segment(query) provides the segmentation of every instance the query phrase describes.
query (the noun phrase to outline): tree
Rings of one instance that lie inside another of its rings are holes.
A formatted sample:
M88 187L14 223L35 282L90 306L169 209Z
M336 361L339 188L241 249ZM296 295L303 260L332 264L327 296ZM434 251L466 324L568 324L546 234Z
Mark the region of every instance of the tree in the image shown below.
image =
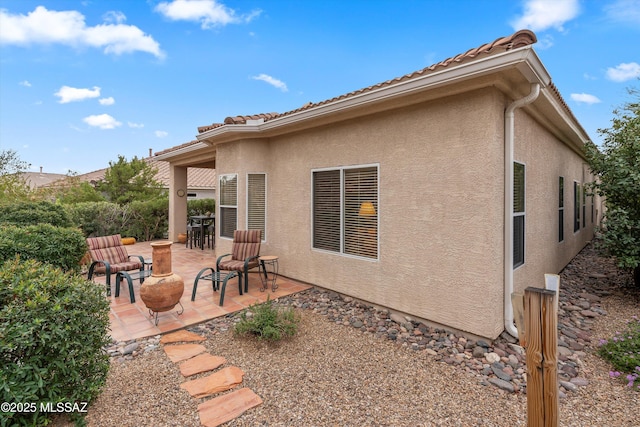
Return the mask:
M607 208L600 242L602 247L611 255L615 257L620 267L633 270L635 285L640 287L640 91L629 88L629 93L635 97L634 101L625 104L621 110L615 110L611 128L597 130L605 138L600 151L594 144L589 144L585 151L591 169L597 176L597 180L592 186L593 190L605 198Z
M0 150L0 202L12 202L26 199L31 191L22 174L27 171L30 165L20 159L15 150Z
M121 205L129 203L136 200L149 200L160 196L163 191L161 185L155 178L157 169L145 161L134 156L131 161L127 161L125 157L120 155L117 162L109 162L110 167L105 174L104 180L98 183L97 189L105 194L110 201Z
M81 180L76 172L69 171L64 179L58 181L51 186L41 190L44 196L48 195L57 201L63 204L72 204L86 202L98 202L106 200L89 182Z

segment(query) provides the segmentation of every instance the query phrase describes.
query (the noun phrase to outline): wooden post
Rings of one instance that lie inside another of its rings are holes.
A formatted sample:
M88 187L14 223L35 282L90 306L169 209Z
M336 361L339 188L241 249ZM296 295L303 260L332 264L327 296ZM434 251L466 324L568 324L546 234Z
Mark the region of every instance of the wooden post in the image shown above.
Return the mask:
M557 308L555 300L556 296L556 291L528 287L525 291L525 314L527 381L527 413L528 427L558 427L558 411L559 395L557 373Z

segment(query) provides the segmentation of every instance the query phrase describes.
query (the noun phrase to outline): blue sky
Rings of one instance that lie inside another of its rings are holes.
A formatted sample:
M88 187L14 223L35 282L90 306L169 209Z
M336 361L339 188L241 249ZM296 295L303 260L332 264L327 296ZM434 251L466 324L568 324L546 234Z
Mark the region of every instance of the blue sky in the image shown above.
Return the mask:
M21 159L31 164L31 170L54 173L85 172L103 168L120 155L146 157L150 148L155 152L193 140L200 126L222 121L228 116L290 111L310 102L317 102L409 73L524 28L532 29L539 38L535 48L569 106L595 143L601 141L596 129L610 127L614 109L631 100L626 89L640 86L640 0L484 0L439 1L345 0L192 0L0 0L0 150L16 149Z

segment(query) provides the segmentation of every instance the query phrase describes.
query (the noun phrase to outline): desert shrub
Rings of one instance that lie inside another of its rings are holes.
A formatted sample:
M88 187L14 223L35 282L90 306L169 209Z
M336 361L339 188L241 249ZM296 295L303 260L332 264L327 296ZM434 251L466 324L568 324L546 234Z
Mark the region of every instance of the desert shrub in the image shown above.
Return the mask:
M626 379L628 387L637 389L640 393L640 320L636 315L627 324L627 329L617 332L615 336L608 340L601 340L598 354L613 365L614 370L609 373L612 378L621 378ZM635 381L639 381L636 386Z
M140 241L148 241L157 238L161 238L168 229L168 223L169 201L167 195L150 200L142 201L134 201L129 204L132 218L127 228L122 231L123 235L135 237Z
M296 334L299 322L299 318L291 307L285 308L276 306L273 301L268 297L266 302L252 305L240 313L240 321L234 326L234 332L238 335L251 335L256 336L258 340L278 341L286 337L290 337Z
M32 260L23 261L17 258L0 265L0 402L67 402L71 403L88 402L97 396L106 381L109 365L109 357L102 349L108 344L109 304L100 286L52 266ZM2 414L3 425L47 425L49 413L6 413Z
M0 223L19 225L48 224L60 227L70 227L72 223L66 211L63 206L44 201L36 202L20 202L3 205L0 211Z
M122 206L115 203L105 202L84 202L75 204L67 205L67 210L71 219L75 225L81 228L86 237L105 236L107 235L120 234L130 226L132 219L131 211L128 205Z
M39 224L26 226L0 225L0 264L17 256L24 260L33 259L51 264L60 268L65 271L77 271L81 259L87 250L86 242L80 230L73 228L56 227L49 224Z
M207 213L215 213L215 199L209 198L203 199L196 199L187 201L187 216L201 215L205 215Z

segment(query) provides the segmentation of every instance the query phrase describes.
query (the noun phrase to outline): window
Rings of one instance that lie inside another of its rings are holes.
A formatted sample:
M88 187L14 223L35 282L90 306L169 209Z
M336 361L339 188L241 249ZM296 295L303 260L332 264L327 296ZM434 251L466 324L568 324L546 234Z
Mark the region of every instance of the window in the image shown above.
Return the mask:
M520 163L514 162L513 203L513 269L524 264L525 254L525 165Z
M580 185L578 182L574 181L574 232L579 231L580 227Z
M374 259L378 259L378 166L367 166L363 167L343 168L317 171L313 171L313 229L312 248Z
M582 227L585 228L586 226L586 185L583 185L582 192Z
M247 179L247 229L258 229L262 231L261 236L262 241L266 240L266 174L262 173L257 173L255 174L248 174Z
M559 211L558 220L559 221L558 228L558 241L561 242L564 240L564 177L560 176L559 179L559 203L558 207Z
M219 188L220 188L219 202L220 206L220 236L222 237L233 238L233 234L237 227L237 175L221 175Z

